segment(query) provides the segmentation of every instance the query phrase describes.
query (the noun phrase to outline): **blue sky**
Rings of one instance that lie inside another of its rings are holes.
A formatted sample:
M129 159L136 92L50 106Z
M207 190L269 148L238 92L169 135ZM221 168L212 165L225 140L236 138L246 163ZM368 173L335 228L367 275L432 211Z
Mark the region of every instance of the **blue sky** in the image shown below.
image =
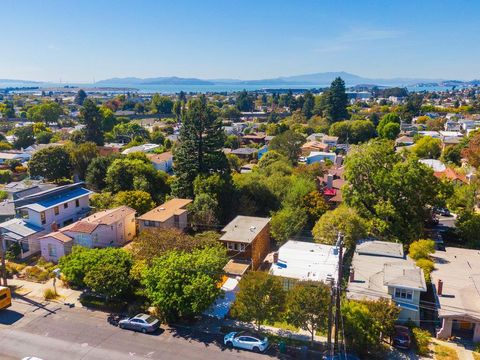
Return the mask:
M413 77L465 79L480 78L480 1L454 0L349 0L230 0L226 1L200 0L81 0L3 0L0 15L2 30L2 42L0 54L0 78L57 81L79 81L88 82L113 77L135 76L140 77L169 76L254 79L328 71L346 71L370 78Z

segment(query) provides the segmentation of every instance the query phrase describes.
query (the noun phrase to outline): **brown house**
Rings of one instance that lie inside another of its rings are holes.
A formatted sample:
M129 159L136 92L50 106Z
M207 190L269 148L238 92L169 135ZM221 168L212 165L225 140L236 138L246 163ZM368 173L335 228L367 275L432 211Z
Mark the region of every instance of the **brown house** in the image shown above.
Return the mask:
M190 199L174 198L138 217L139 230L141 231L146 228L150 228L154 227L161 228L176 228L183 230L188 224L188 211L186 207L193 201Z
M270 218L266 218L245 216L238 216L229 223L226 227L222 229L223 234L219 240L225 244L228 251L228 255L232 258L231 262L227 265L225 270L228 274L228 268L241 261L246 265L242 272L243 274L250 265L253 270L257 270L270 250L270 243L269 226ZM234 275L242 275L240 274L231 274Z

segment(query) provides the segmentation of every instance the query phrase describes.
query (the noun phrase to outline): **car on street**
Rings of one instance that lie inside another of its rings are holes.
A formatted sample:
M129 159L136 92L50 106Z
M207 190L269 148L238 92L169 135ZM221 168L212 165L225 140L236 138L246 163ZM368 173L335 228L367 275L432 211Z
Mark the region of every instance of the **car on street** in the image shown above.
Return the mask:
M224 344L228 347L232 347L249 350L256 352L263 352L269 347L269 343L268 338L251 332L242 331L240 332L231 332L224 336Z
M409 349L411 346L411 333L409 328L405 326L397 325L395 327L395 333L393 339L393 346L400 349Z
M122 329L127 329L137 331L144 333L148 333L156 331L160 325L160 321L156 318L147 314L137 314L136 316L129 318L123 319L118 322L118 326Z
M450 211L446 208L435 208L434 212L439 215L447 217L450 217L451 215Z

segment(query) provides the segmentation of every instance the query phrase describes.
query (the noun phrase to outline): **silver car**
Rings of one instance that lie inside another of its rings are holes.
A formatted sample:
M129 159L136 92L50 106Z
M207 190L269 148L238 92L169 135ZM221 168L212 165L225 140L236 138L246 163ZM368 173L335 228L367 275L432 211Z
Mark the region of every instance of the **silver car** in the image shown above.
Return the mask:
M224 344L229 347L233 347L243 349L251 350L255 352L263 352L269 347L269 343L267 338L256 334L244 331L239 332L232 332L225 335L224 340Z
M143 333L153 332L158 329L160 325L160 321L154 317L146 314L139 314L133 317L125 319L119 321L118 326L122 329L131 329L129 330L139 331Z

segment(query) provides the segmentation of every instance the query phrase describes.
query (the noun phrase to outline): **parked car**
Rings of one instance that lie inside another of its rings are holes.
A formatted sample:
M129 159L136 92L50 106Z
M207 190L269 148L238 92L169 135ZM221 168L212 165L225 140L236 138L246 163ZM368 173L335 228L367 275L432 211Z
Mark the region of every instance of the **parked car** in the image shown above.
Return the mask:
M395 334L393 338L393 346L400 349L409 349L411 345L411 333L409 328L404 326L399 325L395 325Z
M224 344L229 347L233 347L242 349L251 350L255 352L264 352L269 346L269 342L267 338L260 335L244 331L239 332L231 332L224 336Z
M143 333L153 332L158 329L160 325L160 321L154 317L146 314L139 314L133 317L121 320L118 322L118 326L123 329L128 329L136 331L139 331Z
M450 211L446 208L435 208L435 213L442 216L450 217L451 215Z

